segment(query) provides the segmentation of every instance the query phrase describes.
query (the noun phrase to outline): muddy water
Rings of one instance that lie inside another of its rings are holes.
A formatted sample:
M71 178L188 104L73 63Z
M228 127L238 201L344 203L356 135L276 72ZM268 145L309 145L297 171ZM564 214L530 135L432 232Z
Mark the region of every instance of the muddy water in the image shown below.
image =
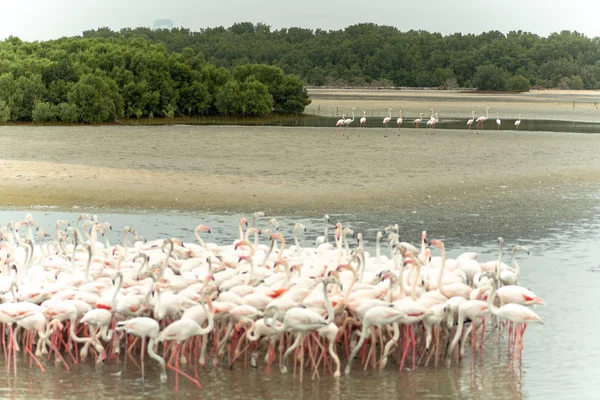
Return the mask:
M281 375L276 367L266 373L263 367L254 369L240 362L230 371L223 362L215 370L212 365L199 372L203 387L200 391L185 380L180 380L180 393L174 394L174 377L170 374L168 384L158 382L158 371L153 363L147 363L147 381L142 383L139 369L131 359L109 360L97 369L91 361L78 366L70 363L71 371L44 359L45 373L21 360L17 378L0 371L0 384L5 390L0 396L10 398L57 398L74 399L94 393L95 398L137 398L152 397L229 399L266 398L394 398L400 395L410 398L590 398L596 395L595 381L600 369L596 355L600 349L596 336L598 325L593 316L599 313L597 289L600 278L598 268L600 231L597 219L600 209L582 201L598 201L600 190L581 194L571 206L587 210L562 220L554 218L557 214L540 212L536 221L527 216L532 210L524 210L518 217L527 219L530 226L511 229L501 207L487 216L473 216L469 227L459 226L442 214L427 218L380 214L331 215L333 221L342 221L365 234L368 249L373 251L375 231L392 222L401 222L403 238L415 242L422 228L444 239L451 257L468 250L481 252L480 261L496 258L495 238L501 234L509 246L517 242L531 247L531 255L521 258L521 283L545 299L548 305L535 309L546 322L541 326L531 326L527 329L522 364L510 369L505 340L498 346L495 335L488 338L483 355L473 358L468 350L461 364L450 367L418 366L416 371L398 371L398 366L392 362L384 372L362 371L356 363L351 375L336 379L321 369L319 379L311 379L307 372L303 383L291 374ZM240 215L180 214L127 214L99 212L97 217L114 225L109 237L113 244L120 240L122 226L132 225L147 238L174 236L193 242L193 228L201 221L212 227L211 242L228 243L235 238ZM290 240L293 225L300 221L308 227L301 239L303 246L310 246L323 229L320 219L277 216L282 233ZM64 218L74 221L81 211L67 213L48 210L29 210L42 227L51 231L55 220ZM25 215L23 210L7 210L0 213L0 223L19 220Z

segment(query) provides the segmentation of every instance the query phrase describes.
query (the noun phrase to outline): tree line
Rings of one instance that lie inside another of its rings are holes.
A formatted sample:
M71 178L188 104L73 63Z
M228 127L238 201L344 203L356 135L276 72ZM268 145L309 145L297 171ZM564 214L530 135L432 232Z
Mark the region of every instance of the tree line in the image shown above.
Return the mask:
M261 23L239 22L228 28L216 27L193 31L183 28L168 30L152 30L148 28L124 29L117 32L104 28L84 32L83 37L144 37L155 43L163 43L170 52L179 52L188 47L214 65L227 68L250 63L260 63L280 67L285 73L297 75L308 85L348 86L473 87L483 90L496 90L525 91L534 86L568 89L600 89L600 38L589 38L577 32L564 31L544 37L521 31L511 31L506 35L496 30L477 35L456 33L449 35L412 30L403 32L394 27L365 23L334 31L314 30L294 27L285 29L271 30L270 26Z
M24 42L13 36L0 43L0 121L23 121L46 122L51 121L99 123L126 117L130 118L222 115L229 116L261 116L272 113L301 114L310 101L302 80L274 65L251 63L231 65L226 68L206 61L202 53L188 46L176 50L168 50L165 44L150 40L146 35L119 35L88 35L41 42Z

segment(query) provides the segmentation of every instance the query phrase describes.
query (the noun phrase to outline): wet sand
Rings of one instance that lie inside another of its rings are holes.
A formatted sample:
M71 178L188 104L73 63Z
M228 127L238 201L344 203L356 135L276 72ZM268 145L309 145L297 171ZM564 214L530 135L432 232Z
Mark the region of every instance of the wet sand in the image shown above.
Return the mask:
M542 201L545 207L563 203L566 196L595 186L600 178L600 139L597 135L502 131L500 135L490 132L480 135L470 135L465 131L439 130L435 136L427 135L425 129L403 129L399 138L395 128L387 129L389 138L384 137L384 129L349 129L349 139L340 137L335 128L312 128L181 126L142 127L122 126L82 127L4 127L0 129L0 146L4 149L1 161L0 204L6 207L50 206L68 210L74 207L122 210L179 210L209 212L246 212L260 210L271 213L317 215L327 212L414 212L443 207L452 210L486 210L494 200L513 201L516 207Z

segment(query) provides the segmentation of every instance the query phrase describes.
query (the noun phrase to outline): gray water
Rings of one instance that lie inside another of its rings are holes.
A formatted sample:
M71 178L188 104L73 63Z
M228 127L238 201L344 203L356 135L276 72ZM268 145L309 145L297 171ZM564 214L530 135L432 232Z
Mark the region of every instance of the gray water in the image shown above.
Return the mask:
M519 127L519 131L554 132L585 133L600 133L600 123L588 121L563 121L539 119L528 119L522 118ZM218 120L219 125L253 125L295 127L335 127L339 116L331 117L312 115L307 115L297 118L286 118L263 120L250 119L244 120ZM443 116L435 127L439 129L449 129L468 130L466 123L469 118L464 118L457 116ZM384 115L369 117L363 128L383 128L382 122ZM502 118L500 130L515 131L515 118ZM484 124L484 130L489 133L497 130L496 117L491 116ZM196 125L213 125L217 121L210 119L187 120L185 124ZM417 128L413 122L415 118L404 118L401 128L406 129ZM347 129L359 129L359 117L354 121ZM397 129L396 116L388 124L389 129ZM428 117L424 116L418 129L427 129L426 124ZM473 122L472 130L476 131L476 126Z
M200 373L201 390L181 378L179 394L174 392L174 375L170 374L168 383L160 384L155 363L146 362L146 382L141 382L139 369L129 358L110 359L97 368L92 361L72 366L70 371L45 359L46 373L42 374L34 364L31 368L20 353L17 379L3 371L4 362L0 363L0 398L55 398L72 399L90 396L97 398L207 398L211 399L286 398L579 398L597 398L597 378L600 372L598 331L599 297L597 289L600 278L598 206L582 207L571 203L579 212L566 213L567 218L559 218L562 213L527 210L511 217L515 221L522 219L529 222L513 227L501 206L487 215L465 215L461 225L454 219L435 214L431 217L372 214L348 215L330 215L333 223L341 221L364 233L367 248L373 252L375 232L392 223L400 222L402 239L418 243L420 230L427 229L430 238L443 238L451 258L466 250L479 252L482 261L496 258L496 237L502 235L508 248L517 243L530 246L531 254L520 259L521 271L520 282L545 300L547 304L534 310L546 321L544 325L530 324L525 335L522 363L510 369L505 339L498 346L494 340L488 340L482 357L472 358L469 349L460 364L453 363L450 368L419 365L415 371L398 371L398 366L391 361L383 372L362 371L357 362L351 374L334 380L329 372L320 370L320 379L310 379L311 373L306 371L303 383L291 373L283 376L276 367L265 373L264 366L254 369L239 361L231 371L223 361L215 370L210 363ZM127 213L109 213L99 209L98 220L112 223L113 229L108 235L112 244L120 241L123 226L132 226L148 238L177 237L190 242L194 241L193 228L203 222L211 227L210 241L225 244L236 238L239 215ZM27 210L6 210L0 213L0 224L20 220L29 211L42 227L51 233L56 219L76 220L82 210L63 212L40 209ZM322 219L276 216L286 239L291 240L295 222L303 222L308 230L300 239L305 246L312 245L316 236L322 234ZM596 205L600 190L581 196Z

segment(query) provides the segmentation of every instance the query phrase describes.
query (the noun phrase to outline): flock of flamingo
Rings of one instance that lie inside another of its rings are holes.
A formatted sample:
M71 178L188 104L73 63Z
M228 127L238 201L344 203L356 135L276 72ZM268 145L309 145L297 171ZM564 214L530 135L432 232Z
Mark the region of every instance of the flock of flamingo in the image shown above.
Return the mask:
M489 119L489 113L490 107L486 107L486 114L475 119L475 111L472 111L472 117L465 123L472 135L472 123L476 123L477 134L483 133L483 123ZM431 110L430 118L425 123L427 128L430 128L431 134L435 134L437 125L439 121L439 113L434 113L432 108ZM355 118L354 113L355 107L352 110L352 118L348 118L346 114L342 114L342 118L337 121L336 125L339 129L348 128ZM401 126L404 121L403 115L403 111L399 109L399 116L396 121L398 129L398 136L400 136ZM392 118L392 108L387 108L388 116L383 118L383 125L386 129ZM423 113L419 113L419 117L414 119L412 122L417 129L423 121ZM365 127L367 120L366 111L363 111L363 115L360 120L360 128ZM517 131L521 123L521 114L519 114L517 119L514 124ZM497 113L496 123L498 132L502 122L499 116L499 113ZM384 136L387 137L387 131Z
M514 245L511 266L503 262L503 240L499 238L498 259L480 261L476 252L466 252L453 259L447 257L442 240L428 240L424 231L417 246L400 240L398 224L377 231L375 255L365 250L362 234L337 223L331 238L329 216L325 216L324 233L313 247L301 245L302 223L294 225L292 246L287 243L276 219L269 219L261 229L264 213L254 213L250 228L245 217L239 221L238 236L228 244L211 243L201 236L211 233L209 227L200 223L193 232L198 242L188 243L176 238L143 239L133 227L124 227L122 243L111 246L105 234L111 225L82 213L76 221L58 220L52 236L47 234L28 213L23 221L11 222L1 229L0 276L2 339L7 371L17 376L17 353L45 372L43 358L67 369L91 356L98 366L114 358L127 357L136 363L144 380L146 354L160 366L160 381L167 382L167 368L173 371L177 391L181 375L200 387L198 367L224 362L231 368L241 364L269 368L275 362L283 374L291 364L302 380L304 371L310 370L315 378L324 373L341 376L341 354L346 362L344 374L350 374L354 362L363 368L384 369L391 359L402 372L409 356L410 369L444 360L447 365L464 357L466 343L471 342L471 356L476 358L491 335L507 339L510 365L520 362L527 323L543 321L532 309L545 301L518 283L520 270L515 255L528 249ZM355 236L357 244L351 247L348 237Z

